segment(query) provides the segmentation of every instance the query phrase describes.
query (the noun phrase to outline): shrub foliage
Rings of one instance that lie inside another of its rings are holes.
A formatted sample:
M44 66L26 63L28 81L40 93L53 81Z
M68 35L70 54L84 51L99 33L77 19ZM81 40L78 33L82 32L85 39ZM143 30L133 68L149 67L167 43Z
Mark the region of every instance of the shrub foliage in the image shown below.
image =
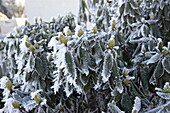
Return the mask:
M170 0L124 0L120 1L114 0L80 0L80 13L76 23L75 18L71 13L63 17L54 18L49 22L45 22L36 18L35 24L31 25L27 22L24 26L18 28L7 36L1 41L2 57L2 64L6 66L6 73L1 79L0 85L3 90L3 98L4 106L0 111L9 112L40 112L44 113L65 112L85 113L90 112L108 112L129 113L146 112L150 113L155 112L170 112L170 33Z

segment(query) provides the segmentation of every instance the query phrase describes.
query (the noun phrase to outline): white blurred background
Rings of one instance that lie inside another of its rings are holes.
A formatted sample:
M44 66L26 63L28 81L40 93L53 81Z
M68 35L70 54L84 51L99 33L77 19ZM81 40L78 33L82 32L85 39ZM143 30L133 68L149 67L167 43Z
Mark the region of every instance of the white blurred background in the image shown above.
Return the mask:
M77 16L78 15L79 1L80 0L0 0L0 34L5 34L9 32L14 28L18 26L24 25L25 21L26 20L27 20L32 24L34 21L34 17L40 17L45 21L50 21L51 17L62 16L69 12L73 12L72 13Z

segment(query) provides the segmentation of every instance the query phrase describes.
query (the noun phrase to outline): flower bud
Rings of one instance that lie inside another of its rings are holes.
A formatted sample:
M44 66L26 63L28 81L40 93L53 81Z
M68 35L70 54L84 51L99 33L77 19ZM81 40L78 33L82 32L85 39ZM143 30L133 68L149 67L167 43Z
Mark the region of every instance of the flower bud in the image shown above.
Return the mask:
M124 79L123 81L124 85L126 85L130 82L129 81L128 79Z
M123 72L122 70L122 75L125 76L129 75L128 74L128 72L127 68L124 67Z
M35 95L34 99L37 104L40 104L42 101L41 97L39 95Z
M39 49L40 48L38 43L36 43L35 46L36 49Z
M34 52L35 49L33 45L32 44L29 48L31 52Z
M72 33L70 29L68 28L70 27L65 27L64 30L65 35L68 36L72 36Z
M169 53L168 48L164 47L163 46L163 51L162 52L165 57L168 53Z
M141 52L145 53L146 51L145 45L143 44L142 43Z
M114 36L111 36L110 41L109 39L108 46L109 48L113 48L115 45L115 41Z
M114 20L113 19L112 26L112 30L114 30L116 25L116 21Z
M142 20L141 20L143 24L146 24L146 21L143 17Z
M12 89L12 84L10 80L7 80L6 84L6 88L11 91Z
M170 93L170 88L167 88L162 91L165 93Z
M84 34L84 32L81 26L77 26L76 29L76 34L79 38L80 37Z
M40 18L40 22L42 23L42 18Z
M37 17L34 18L34 19L34 20L37 25L38 21Z
M13 100L12 105L14 108L19 108L20 106L19 102L15 101L14 102Z
M67 41L68 41L66 37L63 35L61 33L59 38L60 42L66 45L67 45Z
M28 42L25 42L26 47L29 48L31 45L32 47L32 44Z
M155 19L153 12L150 16L150 19L153 20Z
M98 31L97 26L95 25L92 30L92 31L95 35Z

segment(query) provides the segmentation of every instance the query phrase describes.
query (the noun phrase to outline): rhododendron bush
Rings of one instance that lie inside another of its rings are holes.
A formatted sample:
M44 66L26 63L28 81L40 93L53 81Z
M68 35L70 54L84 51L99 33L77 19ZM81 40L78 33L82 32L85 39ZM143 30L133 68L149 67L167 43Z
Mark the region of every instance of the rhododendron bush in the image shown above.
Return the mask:
M99 113L103 112L122 113L135 113L142 112L155 113L170 112L170 26L170 1L168 0L107 0L80 0L79 18L69 13L63 17L54 18L49 22L45 22L41 19L35 18L35 22L32 26L27 22L21 27L8 34L1 42L1 49L2 53L1 64L4 74L0 81L0 85L2 90L2 98L1 103L2 105L1 112L13 113L14 112L29 112L52 113L64 112L77 113Z

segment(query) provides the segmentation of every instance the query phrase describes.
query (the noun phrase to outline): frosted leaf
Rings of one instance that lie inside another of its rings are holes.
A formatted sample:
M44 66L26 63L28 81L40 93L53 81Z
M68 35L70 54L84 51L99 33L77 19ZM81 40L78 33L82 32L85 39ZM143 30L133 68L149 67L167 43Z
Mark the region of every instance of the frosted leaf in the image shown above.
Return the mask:
M170 83L168 82L166 82L163 88L164 90L168 88L170 88Z
M136 78L133 76L126 76L127 81L128 80L132 80Z
M156 86L155 90L158 91L164 91L160 88L157 88Z
M110 110L110 111L114 113L114 112L121 113L126 113L124 111L120 110L120 108L114 104L110 103L109 102L108 106Z
M21 42L19 46L20 46L21 52L22 53L27 53L29 49L30 48L26 47L26 43L28 38L28 36L24 35L24 36L21 40Z
M31 99L33 99L38 93L44 91L41 89L34 92L30 92L32 93L29 95L31 95Z
M66 26L63 30L64 34L67 35L69 34L67 33L71 31L70 30L68 26Z
M168 42L168 51L170 51L170 42Z
M164 107L165 108L170 106L170 101L165 104L161 105L160 105L157 107L146 112L147 113L162 113L163 112L164 113L165 111L164 112L162 111Z
M153 63L157 62L161 56L159 53L157 53L154 55L148 60L147 65Z
M108 80L111 75L110 76L111 72L111 71L113 67L113 55L111 53L107 53L104 59L103 69L101 75L102 73L102 79L104 83L108 81Z
M170 100L170 83L168 82L166 82L163 88L163 90L159 88L155 88L156 91L157 89L157 92L156 92L158 96L159 96L164 99Z
M134 2L136 1L131 1L130 4L133 9L138 9L138 7L136 3Z
M89 73L88 65L89 61L89 57L91 57L89 55L88 48L87 48L83 46L80 48L80 55L81 61L82 63L80 67L81 67L81 71L86 74L86 77Z
M100 85L98 81L96 85L95 83L94 89L96 90L101 87L101 83Z
M124 88L123 87L122 83L119 79L119 81L117 81L117 85L116 88L119 93L123 93Z
M144 38L136 39L132 39L128 42L133 43L138 43L147 42L151 39L145 37ZM139 33L140 33L140 32L139 31ZM134 34L134 36L135 36L135 35Z
M74 80L77 78L76 67L74 60L74 58L71 52L67 51L65 54L65 62L66 68L65 68L68 73L68 75L69 73Z
M24 109L28 112L35 108L37 105L35 101L33 100L26 100L28 101L23 101L22 106L23 104Z
M5 100L2 101L5 102L4 107L3 109L2 107L3 111L2 113L20 113L20 110L19 109L15 109L12 105L12 102L15 100L11 98L9 98Z
M164 99L169 100L170 100L170 93L158 92L156 92L157 95Z
M59 41L56 40L57 36L53 36L55 37L52 37L48 44L48 47L53 47L54 51L55 54L58 48L59 43L60 45Z
M6 76L3 76L0 80L0 88L4 89L6 86L6 82L10 79Z
M34 65L33 61L34 63L33 58L31 53L29 56L29 57L28 61L25 68L24 67L25 72L31 72L32 71L34 66L32 65Z
M61 75L62 76L60 72L56 71L52 73L54 74L56 78L52 81L54 81L54 85L50 88L53 88L54 89L54 93L58 92L58 91L60 87L61 84L62 86L62 80L60 80Z
M73 89L72 88L69 84L70 83L66 82L66 86L65 86L64 90L66 93L67 98L68 97L73 93Z
M118 5L121 6L124 2L124 0L118 0Z
M23 60L24 54L21 54L17 57L16 58L17 69L20 70L21 70L25 64L25 61Z
M75 31L75 35L80 37L80 36L84 34L84 30L83 30L82 26L77 25Z
M170 58L166 57L162 60L162 63L163 67L166 71L166 72L170 74Z
M141 99L139 97L135 97L134 104L132 111L132 113L135 113L136 110L138 113L141 108Z
M145 37L147 36L148 28L144 23L141 27L140 31L142 36Z
M56 91L57 93L59 89L61 84L62 84L62 83L58 81L57 80L51 88L54 88L54 92L56 95Z

